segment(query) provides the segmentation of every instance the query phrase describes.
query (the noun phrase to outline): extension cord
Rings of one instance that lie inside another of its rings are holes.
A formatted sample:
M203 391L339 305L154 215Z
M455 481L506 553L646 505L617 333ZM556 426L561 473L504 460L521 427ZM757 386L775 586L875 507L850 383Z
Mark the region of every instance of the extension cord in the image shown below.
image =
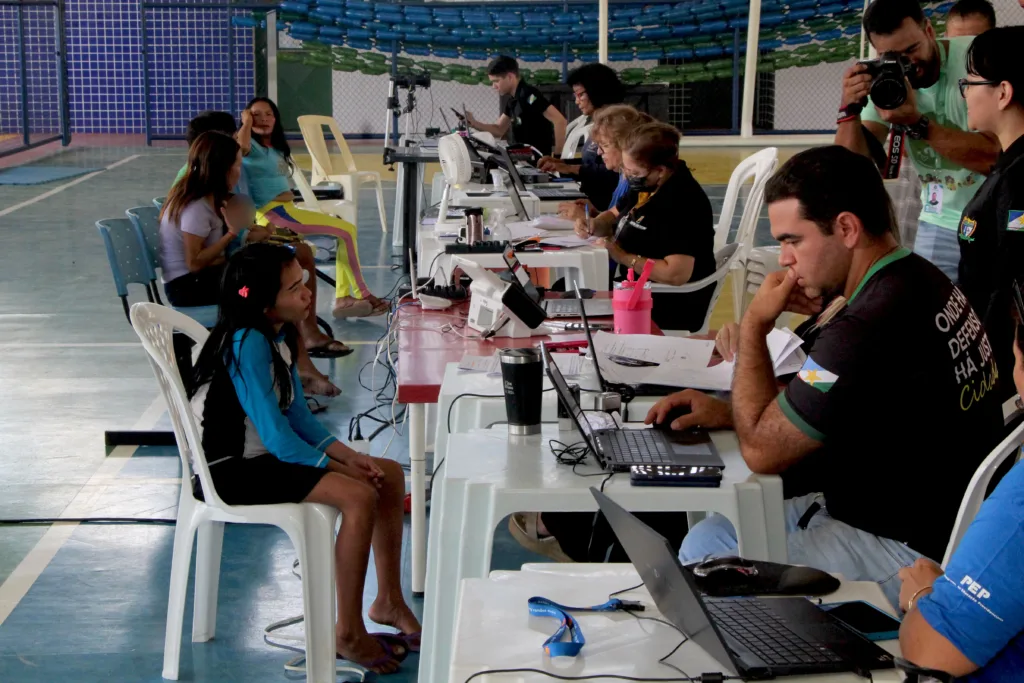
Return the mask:
M363 439L355 439L348 443L348 446L353 450L359 453L369 455L370 453L370 441Z
M424 310L443 310L453 306L453 301L448 299L424 294L420 294L418 298L420 302L421 306Z

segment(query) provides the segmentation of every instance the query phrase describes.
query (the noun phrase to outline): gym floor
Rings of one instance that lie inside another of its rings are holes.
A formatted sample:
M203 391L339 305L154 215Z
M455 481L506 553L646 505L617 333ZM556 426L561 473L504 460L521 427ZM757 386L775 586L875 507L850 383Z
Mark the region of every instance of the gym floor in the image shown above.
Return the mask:
M150 367L116 297L103 244L94 225L97 220L124 216L124 211L164 195L186 155L182 144L147 148L136 138L79 140L72 147L29 154L31 164L106 169L97 174L37 186L0 186L0 231L5 239L0 261L0 376L5 380L0 405L0 573L0 681L49 682L54 680L160 682L173 527L165 523L7 525L8 520L97 516L149 520L174 518L182 471L175 448L104 447L103 430L169 428ZM192 645L189 594L183 638L180 680L261 682L303 678L282 668L295 654L263 643L264 626L302 612L300 582L292 572L294 553L285 535L272 527L228 526L225 536L216 640ZM335 335L357 351L337 361L316 361L344 391L320 417L344 439L350 418L375 404L371 393L359 385L358 370L373 357L375 344L385 331L385 317L333 323ZM391 236L381 234L373 191L360 196L359 251L368 284L380 296L392 290L402 274L393 267ZM753 149L687 149L684 155L719 211L731 168ZM542 559L520 548L501 524L495 546L494 568L511 569ZM382 171L389 217L394 209L394 174L380 166L379 145L353 148L361 169ZM722 296L712 319L712 329L733 316L731 296ZM413 654L390 681L416 681L417 659ZM408 463L407 438L397 435L386 455ZM321 283L318 297L321 316L329 320L333 292ZM383 454L391 433L385 432L372 442L374 455ZM369 606L376 589L372 570L367 577L365 605ZM762 217L755 245L771 243ZM418 611L423 601L409 599Z

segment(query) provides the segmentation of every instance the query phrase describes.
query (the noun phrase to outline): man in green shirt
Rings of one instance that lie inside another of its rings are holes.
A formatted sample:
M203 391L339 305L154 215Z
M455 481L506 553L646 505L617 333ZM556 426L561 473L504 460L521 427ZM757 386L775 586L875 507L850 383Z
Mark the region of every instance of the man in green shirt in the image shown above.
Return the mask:
M864 14L863 24L873 47L880 53L896 52L910 60L908 99L900 107L890 110L876 108L868 99L872 78L859 63L845 73L842 99L835 142L853 151L869 156L878 146L869 136L884 144L892 125L905 129L905 148L921 180L922 210L914 249L937 266L956 283L959 258L957 231L963 210L994 164L999 150L998 142L990 136L968 131L966 103L959 91L958 81L966 76L965 54L973 38L967 37L938 40L930 23L925 17L917 0L875 0ZM867 97L869 103L859 112L852 105L861 102Z

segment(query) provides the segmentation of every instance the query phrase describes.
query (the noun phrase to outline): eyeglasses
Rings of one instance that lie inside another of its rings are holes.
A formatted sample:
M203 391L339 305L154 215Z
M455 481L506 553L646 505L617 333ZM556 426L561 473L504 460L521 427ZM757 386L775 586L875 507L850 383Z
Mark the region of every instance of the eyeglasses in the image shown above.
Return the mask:
M962 98L966 98L966 92L968 87L973 86L991 86L998 85L1001 81L985 80L971 80L964 78L958 80L959 90Z

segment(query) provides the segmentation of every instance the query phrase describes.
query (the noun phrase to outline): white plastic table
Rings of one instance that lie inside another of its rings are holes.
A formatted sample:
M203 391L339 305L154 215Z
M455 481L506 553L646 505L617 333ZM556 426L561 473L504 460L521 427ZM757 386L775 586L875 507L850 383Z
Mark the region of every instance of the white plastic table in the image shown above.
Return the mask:
M560 435L555 425L545 425L541 436L511 437L505 427L449 435L446 459L439 469L434 483L428 552L424 615L424 639L420 662L420 682L445 682L455 615L454 597L461 579L486 577L489 568L495 527L505 517L517 511L595 511L598 507L588 488L602 484L601 470L591 460L575 469L556 463L547 441ZM782 525L782 485L778 477L755 478L743 462L734 432L715 432L711 436L726 466L721 488L631 487L628 474L617 474L604 486L605 493L631 511L659 512L676 511L715 511L732 520L738 532L741 555L754 559L771 559L767 518Z
M525 565L520 572L492 572L488 578L463 579L459 590L451 657L442 680L452 683L462 683L479 671L510 668L533 668L568 676L614 674L652 680L679 677L678 672L657 662L679 644L681 636L670 626L637 620L625 613L575 613L587 642L578 658L550 658L543 653L541 645L556 629L553 619L528 616L527 598L539 595L569 605L588 605L604 603L609 593L641 583L633 567L627 564L579 565L552 564L548 565ZM724 670L722 666L694 642L685 643L667 661L691 675ZM875 582L843 582L837 592L823 599L827 602L865 600L892 614L892 608ZM552 678L538 674L520 673L477 677L473 683L549 683ZM865 680L851 673L794 677L793 681L831 683L861 682ZM644 616L663 618L643 586L620 597L645 603ZM873 672L874 682L903 680L895 670ZM899 654L898 640L877 643L895 656Z
M517 252L517 259L528 268L551 268L572 271L569 276L575 279L581 288L593 289L597 291L608 291L610 287L610 273L607 249L586 245L579 248L537 252L533 251ZM450 255L444 254L444 245L437 239L431 226L421 226L419 233L417 277L430 277L439 268L450 277L452 271ZM506 265L500 253L487 254L459 254L461 258L470 260L485 268L504 269Z

